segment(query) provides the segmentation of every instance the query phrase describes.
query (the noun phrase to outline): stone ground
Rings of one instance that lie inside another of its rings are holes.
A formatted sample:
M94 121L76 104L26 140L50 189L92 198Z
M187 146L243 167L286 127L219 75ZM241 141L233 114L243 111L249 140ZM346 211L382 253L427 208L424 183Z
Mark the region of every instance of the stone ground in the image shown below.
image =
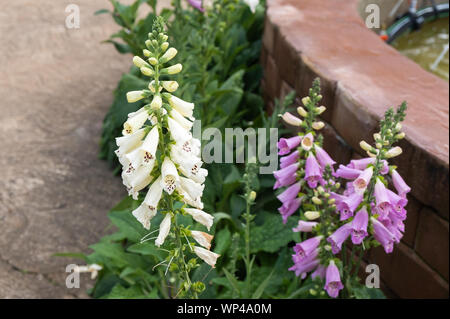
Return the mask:
M84 290L93 283L87 274L81 277L82 289L66 289L65 284L65 266L75 260L51 256L58 252L89 252L88 246L104 235L109 224L106 213L126 194L119 178L113 176L106 163L97 158L102 120L112 101L112 93L122 73L128 70L132 57L118 54L110 45L100 43L117 29L109 15L93 16L96 10L110 7L108 0L73 0L65 1L43 0L38 2L30 0L5 1L0 12L0 147L2 151L0 155L0 298L81 298L88 297ZM79 5L81 13L81 29L69 29L65 28L66 6L72 3Z

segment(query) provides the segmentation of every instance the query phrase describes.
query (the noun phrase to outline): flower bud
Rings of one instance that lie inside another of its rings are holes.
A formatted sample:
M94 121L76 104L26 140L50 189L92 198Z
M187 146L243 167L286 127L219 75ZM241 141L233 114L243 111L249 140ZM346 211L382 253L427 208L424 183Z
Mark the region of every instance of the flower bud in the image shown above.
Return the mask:
M405 134L406 133L402 132L400 133L395 136L397 140L398 139L399 140L405 138Z
M396 132L397 131L401 131L402 127L402 124L401 123L397 123L395 127Z
M164 42L163 44L162 42L161 48L163 52L165 52L169 46L169 43L168 42Z
M331 196L330 193L325 193L322 195L326 198L329 198Z
M382 148L382 144L380 143L376 143L376 145L375 145L377 149L381 149Z
M146 66L150 66L149 65L146 61L141 58L137 56L134 56L133 61L134 65L139 68Z
M328 200L328 204L331 205L335 204L336 200L335 198L332 198Z
M173 92L177 90L179 86L179 84L175 81L163 81L162 84L163 88L169 92Z
M320 94L318 95L317 96L318 100L320 100L324 97Z
M249 196L249 200L252 202L256 199L257 193L255 191L251 191Z
M370 152L371 151L366 151L367 155L372 158L375 158L376 156L377 155Z
M309 220L314 220L319 218L320 216L320 212L316 211L308 211L304 213L305 217Z
M302 100L303 105L305 105L305 106L311 102L311 101L310 97L304 97Z
M149 59L150 64L155 65L159 62L158 61L156 58L152 57Z
M151 40L146 40L145 43L146 46L149 50L151 47Z
M303 117L307 117L308 114L306 110L301 106L300 105L297 109L298 114Z
M386 153L386 158L392 158L397 156L401 154L402 154L402 150L401 147L397 146L391 149L387 152Z
M132 91L127 93L127 99L128 103L133 103L138 101L144 98L145 96L143 92L144 91Z
M153 79L149 84L148 86L149 90L153 93L156 93L156 89L155 82ZM158 93L162 91L162 87L160 85L158 88Z
M282 116L282 118L287 124L295 126L299 126L302 124L302 120L300 119L288 112L285 112Z
M326 107L324 106L319 106L321 107L317 107L316 110L317 115L319 115L326 111Z
M151 41L152 45L156 48L158 45L158 41L154 39L154 40Z
M312 128L316 130L321 130L325 125L325 123L321 121L317 121L319 122L313 122L312 124Z
M335 184L336 189L338 189L342 186L341 185L339 182Z
M326 251L331 251L332 250L331 245L325 245L324 248Z
M167 41L168 40L168 36L166 35L164 35L160 38L164 41Z
M165 63L169 61L175 57L177 53L177 50L174 48L169 48L165 53L160 59L161 64L162 63Z
M182 66L181 64L177 64L172 66L171 66L167 68L161 70L161 74L167 74L171 75L179 73L182 71Z
M374 140L377 141L381 140L382 138L380 133L375 133L373 136Z
M312 198L312 202L317 205L321 205L323 203L322 200L315 196L313 197Z
M319 193L320 194L324 192L324 188L322 186L318 186L317 189L317 190Z
M155 95L150 105L151 109L155 110L161 108L162 104L162 100L160 95L158 94L156 95Z
M151 56L151 52L149 50L145 49L144 48L143 53L145 57L150 57Z
M142 74L146 75L147 76L152 76L154 75L154 71L151 68L147 67L141 67L140 69Z
M365 141L361 141L360 143L360 147L364 150L367 151L372 150L372 146L366 142Z

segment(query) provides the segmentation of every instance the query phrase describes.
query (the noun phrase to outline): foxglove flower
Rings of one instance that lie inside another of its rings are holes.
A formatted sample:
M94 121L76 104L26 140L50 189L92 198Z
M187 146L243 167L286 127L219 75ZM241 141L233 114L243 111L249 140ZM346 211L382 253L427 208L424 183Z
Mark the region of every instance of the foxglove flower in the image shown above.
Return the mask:
M314 155L310 154L307 159L306 162L305 171L305 175L304 179L307 181L310 188L316 188L318 183L322 180L322 173L319 165Z
M362 171L357 169L351 168L348 167L343 165L339 165L339 167L336 171L334 175L336 176L334 177L340 177L346 179L352 180L357 178L361 173Z
M352 231L351 225L347 223L337 229L331 236L327 238L327 240L331 245L333 254L337 254L341 251L342 245L350 235Z
M187 0L190 5L196 9L202 12L204 12L204 8L202 6L202 0Z
M213 268L215 268L215 265L217 261L218 257L220 257L220 255L203 248L195 246L194 249L195 254Z
M301 220L298 222L298 226L292 229L293 232L311 232L316 225L317 227L318 223L316 222L310 222Z
M323 171L323 168L324 170L326 166L331 166L329 167L333 168L333 165L336 164L336 163L324 149L322 148L316 145L315 144L316 157Z
M292 149L297 147L301 142L302 138L299 136L295 136L287 139L285 138L281 138L278 143L279 152L277 153L280 155L285 155L289 153Z
M385 185L378 179L377 180L375 184L375 188L374 192L376 200L376 206L383 214L387 214L389 211L391 207L390 201L387 192Z
M297 162L299 158L299 154L298 150L295 151L291 153L292 154L280 158L280 167L281 169L291 165Z
M342 221L347 219L351 217L363 199L363 194L358 193L354 193L344 198L337 205L337 209L340 213L341 218L339 219Z
M357 212L351 224L351 233L352 243L356 245L357 245L361 244L364 239L368 234L367 232L368 220L369 217L367 211L365 207L364 207L359 211Z
M309 151L313 147L314 139L313 135L310 132L303 137L301 142L301 146L305 151Z
M370 168L367 168L357 177L353 183L353 190L358 193L363 195L367 187L368 186L373 174L373 167L368 167Z
M214 217L203 211L199 209L188 208L184 208L184 210L187 214L191 215L194 220L201 224L205 226L208 230L208 232L213 224L213 221Z
M394 186L401 197L406 197L406 194L410 192L412 190L411 189L405 182L398 172L394 169L391 174L392 175L392 179Z
M211 246L211 242L214 236L211 235L204 232L198 231L191 231L192 237L202 246L209 250Z
M169 212L168 214L166 214L163 220L160 225L160 230L157 238L155 242L156 247L160 247L164 242L170 231L171 223L171 216Z
M296 181L297 177L297 172L299 165L298 163L295 163L273 173L277 181L277 182L274 187L274 189L285 186L288 186L292 184Z
M385 225L373 217L371 217L371 221L373 226L375 239L384 247L385 252L389 254L393 251L393 246L395 241L395 237L385 226Z
M326 273L326 283L324 288L327 292L330 297L334 298L338 297L339 293L339 291L343 289L344 287L341 281L340 276L339 270L335 264L334 261L330 261L330 263L327 268Z
M301 260L305 258L314 252L318 247L322 239L322 236L317 236L306 240L301 243L298 244L294 247L294 251L300 259Z
M252 12L255 13L256 9L257 5L258 7L259 1L260 0L243 0L249 7Z

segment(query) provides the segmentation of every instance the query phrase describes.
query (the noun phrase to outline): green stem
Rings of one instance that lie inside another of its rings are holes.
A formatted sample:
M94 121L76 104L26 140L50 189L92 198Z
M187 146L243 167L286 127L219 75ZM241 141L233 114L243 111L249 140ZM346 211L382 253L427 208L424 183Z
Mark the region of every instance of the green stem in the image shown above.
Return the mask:
M250 221L251 223L250 214L250 206L248 202L247 201L246 213L245 220L246 218L245 237L245 242L246 258L245 256L246 262L245 260L246 266L246 276L247 274L246 283L246 289L247 297L250 297L250 291L251 287L250 286L251 280L250 249Z

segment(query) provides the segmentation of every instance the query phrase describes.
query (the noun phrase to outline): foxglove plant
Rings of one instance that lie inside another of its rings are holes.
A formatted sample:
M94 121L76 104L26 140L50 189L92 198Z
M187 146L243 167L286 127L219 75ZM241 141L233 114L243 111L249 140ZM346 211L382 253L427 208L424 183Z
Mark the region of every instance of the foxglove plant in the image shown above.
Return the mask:
M151 221L158 212L164 216L159 228L159 233L155 241L155 246L160 247L164 245L171 249L167 258L160 264L165 264L168 270L178 271L180 279L180 291L176 294L182 296L190 293L193 298L205 288L202 282L192 283L189 276L189 271L197 266L195 258L186 263L186 256L189 252L194 254L214 268L218 256L209 250L213 236L201 231L193 231L178 222L178 215L189 215L196 221L210 230L214 217L203 211L202 196L205 178L208 173L202 166L200 155L200 141L191 135L194 104L182 100L171 94L178 89L178 82L166 79L171 75L181 72L182 64L166 65L177 55L177 49L169 47L168 38L164 32L162 19L158 18L146 42L142 57L134 56L133 62L143 74L150 78L148 89L129 92L127 96L129 104L145 98L149 103L139 110L128 115L128 120L124 123L123 136L116 139L118 147L116 153L123 167L122 176L123 182L132 198L137 200L141 192L148 186L148 190L141 204L132 213L145 229L151 229ZM143 242L155 238L148 238L155 230L148 234ZM192 243L198 243L199 247ZM190 236L193 240L189 241Z
M319 277L326 280L324 288L330 297L336 298L343 289L349 292L357 280L355 276L365 250L381 244L387 254L392 252L394 244L399 242L405 230L404 221L406 217L406 195L410 190L393 165L389 166L388 160L401 154L401 148L393 144L405 137L400 122L404 120L406 108L405 102L395 111L389 108L380 124L380 132L374 134L375 146L363 141L359 145L369 154L367 158L352 160L347 166L341 165L335 170L336 163L322 147L323 137L317 133L325 124L315 118L327 109L317 104L321 100L319 83L316 79L308 97L302 99L304 107L300 106L297 110L302 119L289 113L282 114L283 120L290 125L299 127L301 131L295 137L281 139L278 143L281 169L273 173L276 179L274 188L287 187L277 198L283 203L279 209L284 223L296 212L300 212L300 219L297 227L293 228L293 232L300 232L302 241L295 246L293 258L294 264L290 269L303 279L312 271L312 279ZM347 261L345 244L348 239L353 243L350 257ZM388 190L388 174L392 175L392 181L396 192ZM358 264L354 260L356 247L360 247ZM345 179L345 188L341 191L341 184L337 179Z

